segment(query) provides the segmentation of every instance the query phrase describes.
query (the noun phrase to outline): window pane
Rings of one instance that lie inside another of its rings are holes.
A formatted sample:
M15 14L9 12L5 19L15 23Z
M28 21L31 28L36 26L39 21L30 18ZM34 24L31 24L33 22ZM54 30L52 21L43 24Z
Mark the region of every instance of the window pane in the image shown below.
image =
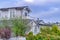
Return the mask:
M25 16L27 16L27 13L25 13Z

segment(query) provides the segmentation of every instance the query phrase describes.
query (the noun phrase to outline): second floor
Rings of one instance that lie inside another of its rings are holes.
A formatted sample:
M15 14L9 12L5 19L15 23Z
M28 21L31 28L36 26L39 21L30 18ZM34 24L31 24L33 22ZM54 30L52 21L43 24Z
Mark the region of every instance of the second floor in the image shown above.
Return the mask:
M22 7L17 7L5 8L1 8L0 11L0 19L5 19L3 18L7 19L19 17L26 18L28 18L28 13L29 15L30 9L26 6Z

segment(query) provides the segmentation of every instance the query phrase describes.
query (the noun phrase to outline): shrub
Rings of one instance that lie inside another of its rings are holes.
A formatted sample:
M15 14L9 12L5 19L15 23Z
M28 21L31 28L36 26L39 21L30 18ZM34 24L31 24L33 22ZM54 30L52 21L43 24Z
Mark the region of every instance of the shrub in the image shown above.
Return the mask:
M34 40L34 36L32 32L31 31L28 35L27 37L26 35L26 40Z
M26 22L28 21L21 19L14 19L13 21L12 19L13 28L12 29L16 36L25 36L26 31L29 26L28 27Z
M56 33L58 32L58 26L54 25L52 27L52 31Z
M26 38L28 40L60 40L60 30L57 29L59 28L55 25L54 25L50 28L51 27L47 27L41 28L41 33L36 34L38 35L33 35L33 33L31 31Z
M0 31L0 37L3 38L9 39L11 36L11 30L7 25L5 28L1 28Z

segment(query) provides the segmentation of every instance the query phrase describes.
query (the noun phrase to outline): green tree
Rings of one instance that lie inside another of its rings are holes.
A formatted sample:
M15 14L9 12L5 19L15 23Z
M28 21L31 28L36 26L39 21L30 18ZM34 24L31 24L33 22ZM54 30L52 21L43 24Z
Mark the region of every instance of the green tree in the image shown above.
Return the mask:
M24 36L26 31L29 26L28 24L27 26L27 22L26 24L27 20L25 21L22 19L15 19L13 20L12 21L13 29L12 27L14 34L15 32L16 36Z
M56 33L59 31L58 28L58 26L56 25L52 25L52 31Z
M29 36L26 36L26 40L34 40L34 37L33 32L31 32L27 35Z

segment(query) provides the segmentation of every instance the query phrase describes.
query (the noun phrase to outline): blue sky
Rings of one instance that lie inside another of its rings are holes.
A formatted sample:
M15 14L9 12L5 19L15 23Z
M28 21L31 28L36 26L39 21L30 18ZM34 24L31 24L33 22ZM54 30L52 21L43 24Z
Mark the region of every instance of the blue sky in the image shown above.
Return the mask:
M46 22L58 22L56 21L60 22L60 0L0 0L0 8L10 7L19 6L29 6L29 7L32 11L30 15L37 18L41 18L40 19L45 21Z

